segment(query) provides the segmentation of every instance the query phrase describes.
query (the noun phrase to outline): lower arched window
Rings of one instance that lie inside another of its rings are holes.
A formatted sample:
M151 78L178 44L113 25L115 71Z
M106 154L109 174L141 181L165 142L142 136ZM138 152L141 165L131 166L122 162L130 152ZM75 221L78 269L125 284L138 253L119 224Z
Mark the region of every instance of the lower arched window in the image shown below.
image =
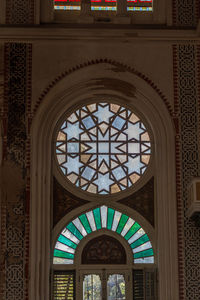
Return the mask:
M53 300L70 300L74 299L81 300L122 300L126 299L143 300L152 300L156 299L156 269L154 249L148 235L138 222L132 218L121 212L104 205L87 211L71 221L65 226L57 237L54 249L53 260Z

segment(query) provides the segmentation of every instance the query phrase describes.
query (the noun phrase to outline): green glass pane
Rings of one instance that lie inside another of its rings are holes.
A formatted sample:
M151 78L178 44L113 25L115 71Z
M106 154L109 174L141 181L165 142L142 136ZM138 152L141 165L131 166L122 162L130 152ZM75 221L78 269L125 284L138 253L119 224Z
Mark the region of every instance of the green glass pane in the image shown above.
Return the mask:
M135 258L140 258L152 256L154 255L152 247L151 249L148 249L134 254L134 258L137 259Z
M79 217L79 218L81 222L88 234L92 232L90 225L87 218L85 214L84 214L80 216Z
M97 230L100 229L101 229L101 219L100 212L100 208L97 208L93 210L94 217L96 225Z
M121 217L120 221L117 228L116 232L120 234L122 231L129 217L128 216L123 214Z
M143 244L144 244L144 243L149 241L149 239L146 233L145 235L144 235L130 245L132 249L133 249Z
M54 256L57 257L70 259L74 259L74 254L73 254L66 252L56 249L54 251Z
M58 241L74 249L76 249L77 245L78 244L76 244L64 236L62 235L60 235L58 239Z
M141 227L136 221L130 229L125 236L125 239L128 240L132 237L130 236L133 236Z
M83 238L82 234L80 233L78 229L77 229L73 223L70 223L67 225L67 229L73 234L80 240Z
M111 208L108 208L107 221L107 229L111 230L113 221L114 215L115 210Z

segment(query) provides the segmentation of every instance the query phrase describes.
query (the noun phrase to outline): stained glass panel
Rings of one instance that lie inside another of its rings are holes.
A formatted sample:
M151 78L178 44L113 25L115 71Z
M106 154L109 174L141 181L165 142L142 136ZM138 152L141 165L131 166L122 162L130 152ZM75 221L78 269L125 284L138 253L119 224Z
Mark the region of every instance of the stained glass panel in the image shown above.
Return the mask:
M151 144L149 135L144 125L141 121L134 113L127 109L116 104L104 103L98 103L94 104L90 104L79 109L68 117L63 123L57 135L56 150L56 155L58 164L64 175L69 181L77 187L91 193L106 194L113 194L124 190L132 186L144 173L148 165L151 153Z
M134 263L154 263L154 254L151 243L148 236L142 227L136 222L131 218L124 214L118 211L104 205L83 214L71 222L64 228L59 236L55 245L54 252L54 264L73 264L74 258L76 251L77 246L84 237L89 234L93 231L100 230L103 228L113 231L125 238L129 245L132 251Z
M153 0L127 0L127 10L131 12L152 12L153 10Z
M127 0L127 10L131 12L151 12L153 9L152 4L153 0ZM91 0L91 10L94 11L117 11L117 1L115 0ZM80 10L81 8L81 1L79 0L61 0L63 1L58 0L54 0L54 9L57 10Z

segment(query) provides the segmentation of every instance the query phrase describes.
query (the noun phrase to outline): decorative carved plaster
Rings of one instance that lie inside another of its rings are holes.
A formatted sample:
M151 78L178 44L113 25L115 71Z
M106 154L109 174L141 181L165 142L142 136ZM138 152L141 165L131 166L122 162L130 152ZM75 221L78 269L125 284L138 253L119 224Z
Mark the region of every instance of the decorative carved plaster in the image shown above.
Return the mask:
M82 252L82 264L126 264L126 253L123 247L119 241L112 237L107 235L102 235L89 241L84 248Z
M16 25L23 24L33 24L34 22L34 11L35 1L33 0L6 0L6 24L12 24Z
M177 108L177 112L180 122L180 133L176 137L176 169L177 191L178 228L179 256L179 277L180 299L196 299L199 294L200 267L199 262L198 255L200 247L200 228L197 228L195 222L188 218L186 214L188 206L188 193L187 189L189 183L193 177L198 177L200 173L198 139L198 105L197 101L198 97L198 80L197 63L196 65L198 47L192 44L174 45L174 58L176 61L177 71L176 73L175 90L178 96L179 102L179 111Z
M172 14L173 24L177 26L182 26L186 27L187 26L189 27L196 26L199 18L199 7L198 0L173 0L172 7Z
M30 159L30 152L28 156L26 146L27 139L26 120L26 114L30 105L31 97L30 89L31 57L31 50L32 46L30 44L14 43L7 43L5 46L5 81L4 124L5 148L3 169L4 175L4 182L3 186L5 197L7 198L6 205L6 217L4 218L6 231L2 238L5 239L7 246L5 260L6 283L4 295L6 299L12 299L21 300L28 297L28 278L27 269L29 257L29 206L30 196L26 187L26 180L29 173L26 162L28 158Z

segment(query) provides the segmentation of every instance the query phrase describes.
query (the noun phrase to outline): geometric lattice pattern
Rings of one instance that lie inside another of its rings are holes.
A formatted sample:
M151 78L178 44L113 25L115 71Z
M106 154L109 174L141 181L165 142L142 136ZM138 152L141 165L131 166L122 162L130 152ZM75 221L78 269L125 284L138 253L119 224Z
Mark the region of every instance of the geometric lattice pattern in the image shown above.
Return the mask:
M54 255L53 264L73 264L74 260L75 254L77 247L81 240L89 234L98 230L105 229L115 232L123 237L127 242L132 250L134 263L154 263L154 252L150 241L148 236L140 225L135 221L133 219L122 213L106 206L101 206L85 213L74 219L72 222L68 223L59 236L55 245L54 251Z
M189 26L195 26L198 24L199 14L199 0L174 0L172 1L173 9L173 25L178 26L186 27Z
M197 95L199 78L197 72L197 66L195 62L198 55L197 50L198 48L193 44L182 44L177 46L179 83L178 87L180 103L180 113L181 135L181 168L182 174L181 181L182 179L181 201L183 201L185 218L184 219L184 236L185 264L184 268L185 272L185 284L186 282L185 291L186 295L185 299L199 299L200 291L200 262L199 258L200 250L200 227L197 226L193 220L187 217L188 201L188 186L193 178L200 176L199 145L198 146L199 137L198 133L199 129L199 123L198 114L199 110L198 103L198 99L199 95Z
M151 145L149 136L144 125L134 113L127 109L116 104L102 103L97 103L84 106L73 113L63 122L58 134L56 144L56 152L58 164L66 178L72 183L83 190L91 193L106 194L110 194L122 191L132 186L142 175L146 169L150 159L151 151Z
M0 280L2 289L6 289L5 293L5 298L0 296L1 299L9 299L22 300L26 296L28 284L27 285L28 277L25 271L25 265L28 265L28 254L29 244L26 232L29 232L28 221L28 209L25 214L24 204L28 205L28 193L22 180L26 177L27 167L25 170L26 158L26 142L27 138L26 119L26 108L30 99L30 84L28 80L31 73L31 68L30 63L32 46L29 44L19 43L6 43L5 48L5 55L6 59L5 70L5 100L4 104L7 112L7 118L6 122L7 126L6 134L7 134L5 154L8 162L12 164L13 171L22 175L15 175L18 181L18 186L12 185L13 179L11 179L12 191L12 197L6 193L2 200L6 197L6 214L5 223L1 226L3 234L3 228L6 228L5 235L2 240L6 240L6 250L5 255L2 248L3 260L5 264L6 285L4 285L2 276ZM4 270L2 262L0 268ZM7 200L7 197L12 198L12 200Z
M91 0L91 10L96 11L116 11L117 9L117 1L115 0ZM127 10L130 11L152 11L153 9L152 5L153 1L151 0L127 0ZM54 0L54 9L59 10L81 10L81 1L79 0L61 0L63 1L58 0Z

